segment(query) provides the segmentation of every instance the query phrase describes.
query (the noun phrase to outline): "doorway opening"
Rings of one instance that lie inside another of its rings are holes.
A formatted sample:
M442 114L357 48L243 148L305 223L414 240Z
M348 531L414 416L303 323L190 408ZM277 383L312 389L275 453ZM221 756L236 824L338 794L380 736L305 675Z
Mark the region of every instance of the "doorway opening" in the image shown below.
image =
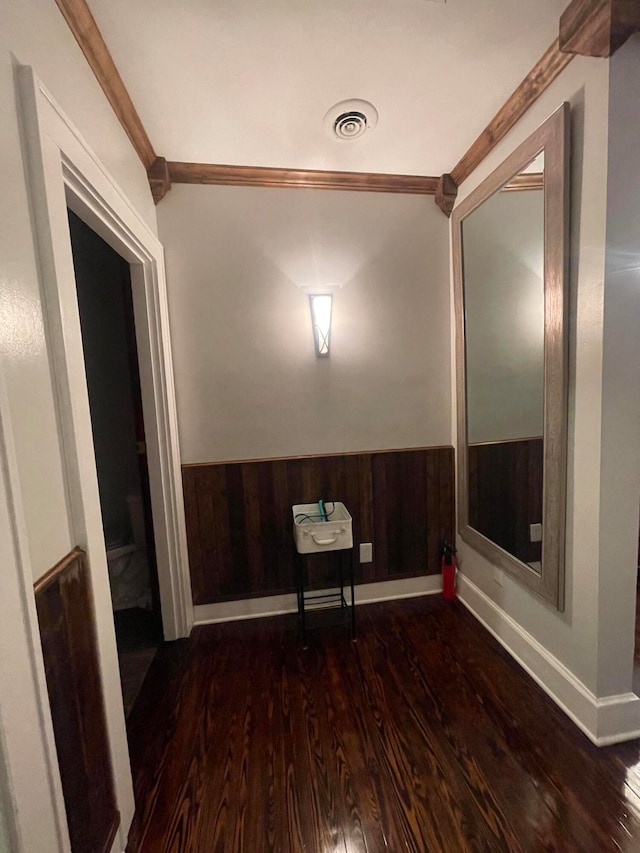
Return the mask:
M125 713L129 715L155 653L162 640L162 626L140 380L129 264L74 213L68 210L72 249L102 517Z

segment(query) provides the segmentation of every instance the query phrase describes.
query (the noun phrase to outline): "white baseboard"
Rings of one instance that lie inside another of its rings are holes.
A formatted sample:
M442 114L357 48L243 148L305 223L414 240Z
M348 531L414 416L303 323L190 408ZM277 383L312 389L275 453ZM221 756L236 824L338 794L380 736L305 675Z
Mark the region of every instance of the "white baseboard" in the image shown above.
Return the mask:
M601 746L633 739L640 737L640 698L633 693L629 693L598 698L572 673L556 658L462 573L458 573L458 597L464 605L489 631L509 653L594 744Z
M246 599L194 606L194 625L200 625L273 616L296 612L297 608L297 596L293 593L259 598ZM441 574L355 585L355 605L435 594L442 591Z

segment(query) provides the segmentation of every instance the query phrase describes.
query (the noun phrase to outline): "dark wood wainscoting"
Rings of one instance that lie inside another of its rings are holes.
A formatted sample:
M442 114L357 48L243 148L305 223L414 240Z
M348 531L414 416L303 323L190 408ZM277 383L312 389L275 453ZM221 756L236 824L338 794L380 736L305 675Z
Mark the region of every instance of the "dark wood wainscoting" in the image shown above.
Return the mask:
M194 604L201 604L288 592L294 590L294 553L291 508L294 504L336 499L344 502L353 517L354 544L372 541L374 561L356 567L356 583L363 583L438 573L441 544L454 536L454 458L451 446L405 450L183 466L183 476L188 542ZM318 554L311 583L319 588L334 569L330 558Z
M542 522L543 466L543 438L532 438L522 440L475 445L470 445L468 449L469 479L469 524L523 562L541 561L541 543L531 543L529 524Z
M72 853L109 853L120 821L116 804L97 651L92 597L83 551L75 549L46 574L34 587L49 698L71 843Z

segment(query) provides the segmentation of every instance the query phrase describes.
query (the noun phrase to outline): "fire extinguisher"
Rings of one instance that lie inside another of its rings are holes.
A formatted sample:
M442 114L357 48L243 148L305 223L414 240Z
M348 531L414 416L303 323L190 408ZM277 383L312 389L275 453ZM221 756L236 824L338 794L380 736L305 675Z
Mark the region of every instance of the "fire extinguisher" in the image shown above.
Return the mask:
M446 542L443 547L441 564L442 570L443 597L448 600L452 600L456 598L456 569L455 548Z

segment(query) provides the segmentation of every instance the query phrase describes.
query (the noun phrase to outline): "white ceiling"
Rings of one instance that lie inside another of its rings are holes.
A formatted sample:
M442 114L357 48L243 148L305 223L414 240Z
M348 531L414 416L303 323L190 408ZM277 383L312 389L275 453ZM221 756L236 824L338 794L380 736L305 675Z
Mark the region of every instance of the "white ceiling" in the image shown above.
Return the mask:
M441 175L449 171L557 35L559 17L569 0L447 0L447 4L425 0L134 0L88 0L94 16L158 154L176 160L243 165ZM337 100L360 98L371 101L380 113L377 127L360 140L348 143L331 140L323 129L323 115Z

